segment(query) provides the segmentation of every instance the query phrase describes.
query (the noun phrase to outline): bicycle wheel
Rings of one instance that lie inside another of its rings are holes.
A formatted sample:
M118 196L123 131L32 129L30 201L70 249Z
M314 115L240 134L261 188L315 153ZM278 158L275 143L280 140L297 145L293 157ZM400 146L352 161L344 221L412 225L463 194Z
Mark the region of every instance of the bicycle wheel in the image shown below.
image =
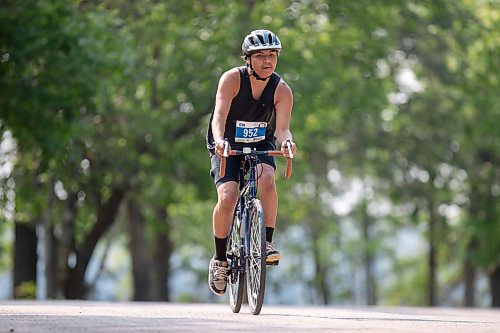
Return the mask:
M242 268L244 263L243 248L243 242L240 235L241 224L239 222L235 211L233 221L227 243L227 257L230 270L228 274L228 282L230 306L233 312L237 313L240 311L243 298L245 278Z
M266 268L266 239L264 213L260 200L254 199L249 212L249 244L250 250L247 256L246 260L247 299L252 314L257 315L260 313L264 299Z

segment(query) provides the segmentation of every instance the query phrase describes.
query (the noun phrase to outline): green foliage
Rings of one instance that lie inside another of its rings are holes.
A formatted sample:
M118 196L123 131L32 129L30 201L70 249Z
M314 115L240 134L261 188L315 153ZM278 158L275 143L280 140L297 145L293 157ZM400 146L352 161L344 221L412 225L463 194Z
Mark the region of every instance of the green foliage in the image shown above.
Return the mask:
M299 150L295 159L293 181L281 181L284 163L278 159L278 183L280 198L277 238L302 229L302 238L284 246L295 261L282 279L296 284L304 278L317 294L330 292L330 302L347 302L355 293L345 284L336 289L346 272L336 272L348 260L361 271L364 255L389 257L392 249L386 244L401 226L425 230L431 215L439 217L437 249L451 264L445 274L460 274L458 267L465 258L473 258L477 266L487 270L500 264L499 213L496 203L500 194L499 173L500 158L498 77L500 53L498 8L491 2L457 1L265 1L135 1L59 2L25 0L4 2L0 16L0 129L11 131L18 144L14 174L17 221L32 222L45 215L57 226L72 207L68 198L76 198L76 214L73 238L77 246L84 243L97 218L99 209L117 186L129 186L129 195L135 197L152 232L167 232L188 268L203 276L189 262L192 247L207 257L213 250L211 216L215 198L204 137L220 74L241 63L240 44L245 33L261 26L277 32L283 44L277 70L294 91L294 108L291 125ZM380 298L387 304L423 305L426 280L424 259L418 258L395 264L395 275L400 277ZM303 250L322 271L314 277L297 275ZM472 254L463 250L471 239L479 244ZM156 216L157 210L167 210L168 226ZM370 236L360 232L367 222L372 226ZM332 257L330 253L345 252L345 256ZM179 299L190 300L194 296L184 295ZM3 192L8 184L1 179ZM352 190L359 183L363 189ZM459 249L455 254L448 246Z
M35 281L28 281L21 283L15 290L15 298L18 299L35 299L36 297L36 285Z
M108 55L110 38L106 36L106 22L100 16L93 13L86 15L79 12L73 1L27 1L22 1L6 3L0 15L0 21L3 28L0 37L2 47L0 51L2 55L1 76L0 115L4 125L13 131L22 151L40 147L46 167L50 159L60 153L74 134L81 111L92 107L92 98L96 92L96 78L105 75L102 68Z
M390 306L423 306L427 304L426 282L427 272L426 262L419 258L407 258L399 261L393 272L393 283L391 283L389 290L383 292L386 296L384 304Z

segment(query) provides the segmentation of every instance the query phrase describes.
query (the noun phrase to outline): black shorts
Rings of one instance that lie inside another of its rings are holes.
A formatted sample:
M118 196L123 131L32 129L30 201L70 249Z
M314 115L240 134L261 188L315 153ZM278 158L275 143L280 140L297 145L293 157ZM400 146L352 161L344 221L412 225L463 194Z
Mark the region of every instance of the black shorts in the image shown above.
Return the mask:
M220 161L221 161L220 157L215 154L211 154L211 167L210 174L213 179L216 186L229 181L234 181L239 182L241 161L244 161L244 156L228 156L226 159L226 165L225 176L221 179L219 175ZM276 170L276 166L274 156L258 155L258 163L262 163L270 165ZM270 150L274 150L275 148L274 144L269 142L265 142L253 147L260 151Z

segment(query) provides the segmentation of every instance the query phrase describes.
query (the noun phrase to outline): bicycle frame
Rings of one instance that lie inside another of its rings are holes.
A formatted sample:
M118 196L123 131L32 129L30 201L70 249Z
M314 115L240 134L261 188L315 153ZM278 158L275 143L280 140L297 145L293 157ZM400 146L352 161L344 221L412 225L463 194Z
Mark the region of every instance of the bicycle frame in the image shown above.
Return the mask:
M238 203L236 209L240 223L244 221L244 227L241 235L244 240L244 253L246 258L250 248L248 233L249 229L249 217L247 213L251 208L252 202L257 196L257 179L256 172L258 159L258 155L283 156L282 152L277 150L261 151L257 151L255 148L243 147L242 150L237 150L225 151L225 155L241 156L245 156L245 158L242 162L242 172L240 173L239 188L240 189ZM290 154L287 158L287 163L286 167L285 178L291 178L292 166L291 160L294 156ZM221 162L220 176L223 177L225 172L225 157L222 164ZM249 169L246 174L244 169L247 163L249 163ZM289 151L291 152L291 147L289 147Z
M245 150L239 151L232 151L232 155L243 155L246 157L242 162L240 171L239 190L239 196L236 208L236 214L238 218L241 238L244 240L243 249L243 256L246 260L250 251L249 222L249 217L248 213L252 207L253 201L257 196L257 157L258 153L267 153L265 152L258 152L254 150L249 151ZM238 263L237 268L240 272L245 272L245 263L243 261ZM246 173L245 168L248 162L249 166Z
M264 300L266 259L265 248L265 217L261 202L257 198L258 176L257 168L259 155L278 156L283 156L283 152L274 150L266 151L258 151L245 146L242 150L228 150L226 144L224 156L232 155L243 156L240 167L239 193L228 244L230 250L227 254L230 261L229 274L231 280L229 288L231 292L230 303L233 312L239 312L242 303L244 280L240 280L246 277L247 291L247 296L252 314L259 314ZM291 177L291 147L287 146L290 154L287 158L287 169L285 173L286 178ZM225 174L225 158L222 157L219 173L222 179Z
M249 217L248 212L251 211L253 201L257 196L257 178L256 174L257 164L257 151L252 150L250 154L246 154L243 162L242 160L240 186L240 192L238 206L237 208L242 217L241 221L243 222L242 238L244 239L244 257L247 258L249 251L250 253L249 230ZM249 163L249 171L245 174L246 163Z

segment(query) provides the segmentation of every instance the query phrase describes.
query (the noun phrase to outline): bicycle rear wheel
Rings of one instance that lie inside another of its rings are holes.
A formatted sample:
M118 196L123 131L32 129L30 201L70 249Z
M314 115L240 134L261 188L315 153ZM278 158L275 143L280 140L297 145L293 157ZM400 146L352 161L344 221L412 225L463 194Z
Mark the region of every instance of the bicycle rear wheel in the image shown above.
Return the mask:
M240 235L241 224L239 223L236 212L235 212L227 243L227 257L229 266L228 281L230 307L234 313L238 313L240 311L243 298L245 278L243 267L244 262L243 249L243 241Z
M257 315L260 313L264 298L266 270L266 239L264 213L260 200L254 199L249 212L249 246L250 250L247 256L246 261L247 296L250 309L253 315Z

